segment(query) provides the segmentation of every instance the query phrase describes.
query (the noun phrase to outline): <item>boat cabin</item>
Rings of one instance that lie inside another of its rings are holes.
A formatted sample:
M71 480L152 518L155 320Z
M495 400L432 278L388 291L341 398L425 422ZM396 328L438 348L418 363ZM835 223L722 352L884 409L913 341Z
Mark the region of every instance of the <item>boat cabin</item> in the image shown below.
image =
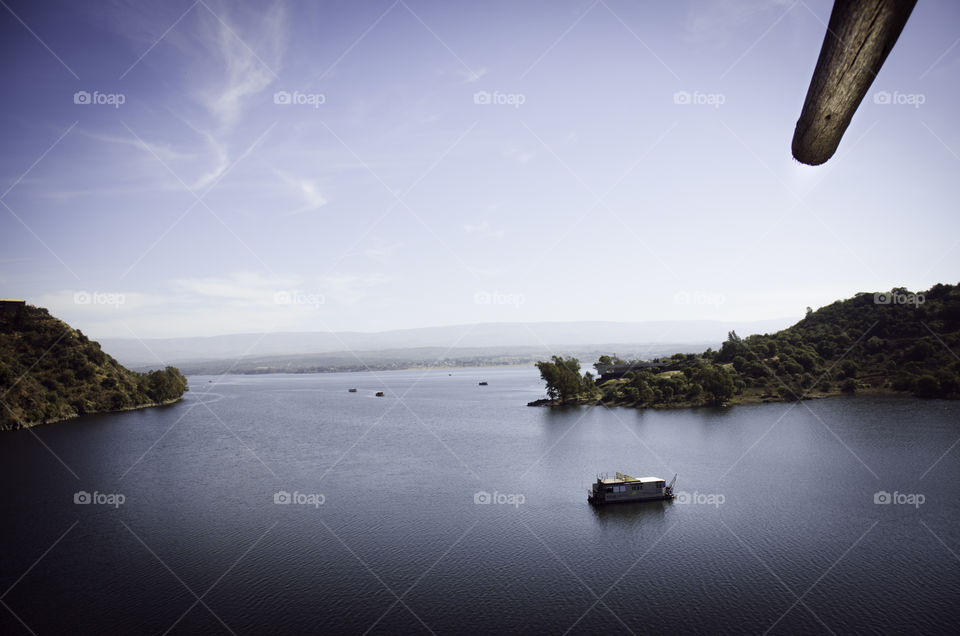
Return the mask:
M673 499L673 487L676 477L668 484L662 479L658 477L645 477L637 478L617 471L612 479L606 475L598 475L597 479L588 492L588 502L595 504L600 504L620 502L628 502Z

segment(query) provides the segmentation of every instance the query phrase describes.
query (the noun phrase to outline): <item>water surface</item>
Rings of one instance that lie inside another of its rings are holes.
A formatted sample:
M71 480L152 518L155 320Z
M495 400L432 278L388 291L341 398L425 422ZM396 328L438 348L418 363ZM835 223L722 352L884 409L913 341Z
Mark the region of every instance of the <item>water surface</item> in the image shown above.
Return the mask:
M180 404L141 411L94 416L0 436L0 498L4 510L0 564L0 633L318 633L609 633L879 632L934 633L950 630L960 587L960 505L957 498L960 403L861 397L713 409L646 411L581 407L563 410L525 407L543 391L535 368L190 378L192 390ZM677 478L678 501L593 508L586 503L586 489L599 471ZM123 495L122 505L73 503L76 492ZM303 503L275 504L278 491Z

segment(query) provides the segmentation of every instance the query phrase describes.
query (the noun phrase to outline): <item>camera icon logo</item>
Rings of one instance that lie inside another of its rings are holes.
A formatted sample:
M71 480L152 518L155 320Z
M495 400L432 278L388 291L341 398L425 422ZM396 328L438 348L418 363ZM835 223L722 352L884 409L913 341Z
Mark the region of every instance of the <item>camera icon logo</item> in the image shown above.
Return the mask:
M74 303L80 305L87 305L92 303L92 297L90 293L86 291L81 291L74 293Z
M89 92L81 90L74 93L73 98L74 104L79 104L83 105L92 103L91 96Z
M677 503L684 504L689 504L691 501L691 496L689 492L684 491L680 491L676 493L676 497L675 499Z
M474 304L481 305L487 305L491 304L492 296L490 292L484 291L479 291L475 293L473 298Z
M291 94L287 91L279 91L274 93L273 100L275 104L287 105L292 103L292 98Z
M487 91L479 91L473 94L473 103L483 105L491 104L491 94Z
M490 493L486 491L479 491L474 494L474 504L482 504L484 505L492 503L492 498Z
M83 505L90 504L92 500L90 493L82 490L74 493L73 498L74 503Z
M293 300L292 294L288 291L279 291L274 294L274 300L275 304L282 305L288 305L292 304Z
M874 304L892 304L892 294L888 292L880 292L874 294Z
M886 491L879 491L874 494L873 500L875 504L882 504L880 505L891 504L892 500L890 493Z
M290 504L292 501L290 493L282 490L275 493L273 499L275 504Z
M889 92L885 91L878 91L874 96L873 100L875 104L890 104L892 96Z
M686 105L691 103L691 96L689 92L685 91L679 91L674 93L673 98L674 103L681 105Z

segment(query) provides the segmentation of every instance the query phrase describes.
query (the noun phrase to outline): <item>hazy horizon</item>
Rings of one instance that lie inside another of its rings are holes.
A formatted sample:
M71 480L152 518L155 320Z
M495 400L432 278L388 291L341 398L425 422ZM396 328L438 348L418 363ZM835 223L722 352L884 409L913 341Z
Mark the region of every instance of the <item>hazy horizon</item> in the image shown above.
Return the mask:
M8 95L0 109L5 144L0 156L0 296L25 298L96 338L164 338L287 331L367 332L495 322L704 320L747 321L795 316L857 293L956 282L959 125L953 109L960 84L959 5L947 1L919 3L830 163L813 169L791 159L790 141L818 54L832 3L750 0L731 2L628 3L616 0L469 4L409 0L313 5L178 1L137 5L119 0L80 6L44 1L12 0L0 10L0 42L8 63L0 73Z
M142 366L171 364L179 366L188 361L235 360L261 357L345 353L401 351L436 347L438 358L462 355L465 349L497 349L497 353L536 349L546 357L558 354L568 355L572 348L645 358L682 352L700 352L709 347L718 349L731 329L743 337L756 333L772 333L793 324L797 320L785 318L778 320L740 322L710 321L656 321L629 323L579 321L528 323L488 323L370 332L267 332L163 339L119 338L105 337L99 341L105 351L125 365ZM594 360L582 360L586 365Z

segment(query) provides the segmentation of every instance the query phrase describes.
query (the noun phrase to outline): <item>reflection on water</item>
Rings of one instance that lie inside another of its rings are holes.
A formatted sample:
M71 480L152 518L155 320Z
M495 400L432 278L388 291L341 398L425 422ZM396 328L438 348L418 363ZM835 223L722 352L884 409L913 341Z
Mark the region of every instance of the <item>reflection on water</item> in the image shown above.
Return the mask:
M653 521L662 521L670 508L675 504L674 500L659 500L646 502L628 502L599 505L584 504L591 508L594 520L602 527L617 527L627 528Z

